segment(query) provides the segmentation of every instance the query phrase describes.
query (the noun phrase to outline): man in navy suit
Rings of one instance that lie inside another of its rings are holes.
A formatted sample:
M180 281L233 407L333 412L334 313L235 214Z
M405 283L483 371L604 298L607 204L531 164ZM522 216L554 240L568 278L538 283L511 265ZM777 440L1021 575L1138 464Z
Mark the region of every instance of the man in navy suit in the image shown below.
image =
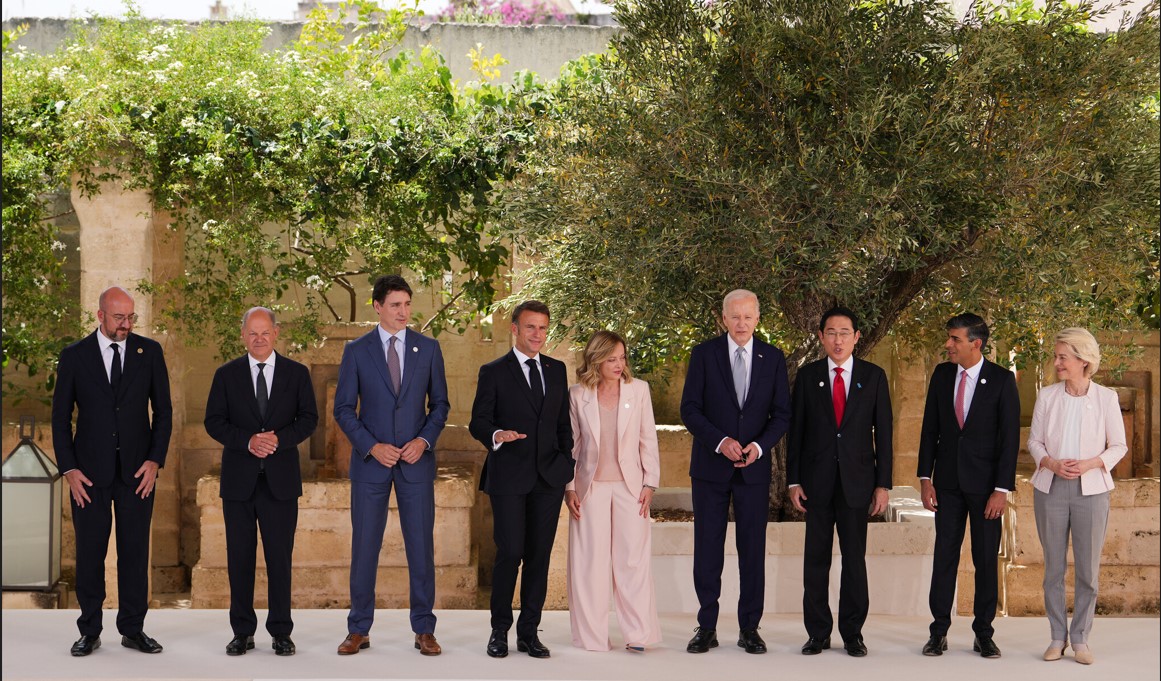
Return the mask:
M227 655L241 655L253 648L257 619L253 604L258 528L261 532L268 579L268 612L266 624L276 655L293 656L291 605L292 556L302 485L298 445L311 435L319 421L311 378L307 367L273 351L280 331L273 312L266 307L254 307L243 316L242 339L248 353L223 365L215 373L206 406L204 425L208 434L223 445L220 484L226 538L228 571L231 594L230 622L234 637L226 646Z
M946 648L962 541L970 519L972 558L975 570L974 620L972 626L975 636L973 650L990 659L1002 654L994 641L993 623L998 599L998 554L1007 495L1014 487L1020 436L1020 405L1014 373L985 359L982 353L990 335L987 325L978 315L967 313L952 317L946 324L948 338L945 345L949 361L935 367L927 392L918 457L917 475L921 480L921 498L925 508L935 512L936 535L929 603L933 617L929 639L921 651L928 656L939 656Z
M701 654L718 645L716 633L729 506L733 503L740 579L738 614L740 632L737 644L749 653L766 653L766 645L757 632L764 605L766 528L768 515L773 448L786 432L790 421L790 396L784 355L780 350L753 337L759 318L759 301L754 293L739 288L724 296L722 317L727 333L696 346L691 354L681 405L681 416L693 439L690 467L694 513L694 585L699 600L698 627L686 651Z
M812 656L829 647L833 622L828 599L833 540L837 525L842 561L838 627L847 654L858 658L867 654L861 631L870 610L865 559L869 510L873 516L884 512L892 484L892 411L886 374L880 367L852 356L860 337L856 313L837 306L822 314L817 335L827 356L804 366L797 373L792 401L793 415L788 437L787 478L791 503L806 516L803 574L804 585L803 608L805 626L809 637L801 652Z
M512 313L511 334L515 345L505 356L481 366L469 430L489 451L481 474L480 489L490 496L496 552L491 600L491 633L485 652L495 658L508 656L508 632L513 622L512 602L519 570L521 610L517 625L517 649L535 658L548 658L551 652L538 639L538 628L546 595L550 558L566 484L573 478L575 466L565 364L541 353L550 321L548 306L532 299L519 304Z
M161 347L156 341L131 333L137 319L132 298L124 288L112 287L99 295L98 330L61 351L52 403L53 442L58 464L69 486L76 539L76 596L82 612L77 622L81 636L70 649L73 656L87 656L101 645L102 605L106 597L104 568L114 513L117 527L119 606L116 624L124 646L147 653L161 653L162 646L142 631L148 603L150 529L156 479L165 460L172 429L172 411L168 374Z
M440 655L441 649L434 635L435 574L433 540L435 510L434 493L436 441L447 420L450 407L442 354L438 342L406 328L411 318L412 290L398 274L378 277L373 288L373 306L381 322L373 331L349 343L343 354L334 401L334 417L352 444L351 475L352 552L350 581L351 601L347 636L338 649L339 655L351 655L368 646L375 605L375 584L390 495L395 490L410 579L410 621L415 636L414 645L424 656Z

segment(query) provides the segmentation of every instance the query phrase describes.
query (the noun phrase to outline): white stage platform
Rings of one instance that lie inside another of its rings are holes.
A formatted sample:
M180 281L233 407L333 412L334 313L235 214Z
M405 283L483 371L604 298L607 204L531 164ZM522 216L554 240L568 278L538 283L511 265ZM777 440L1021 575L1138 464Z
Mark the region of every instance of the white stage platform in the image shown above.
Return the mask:
M449 679L705 681L732 679L815 679L856 678L860 681L895 681L912 678L977 681L981 678L1060 681L1105 678L1135 680L1161 678L1161 621L1156 618L1097 618L1091 641L1097 663L1091 667L1076 664L1071 655L1050 664L1039 659L1049 639L1044 618L1004 618L996 620L997 640L1004 657L988 661L971 652L970 618L956 617L949 637L950 649L942 658L924 658L919 652L927 637L927 617L872 615L863 631L870 654L861 660L845 655L836 633L835 648L812 658L798 653L806 637L798 615L767 615L760 630L771 651L765 655L749 655L736 646L736 627L732 613L724 615L718 635L723 646L700 656L683 651L696 621L692 614L662 615L663 644L640 655L617 649L602 654L571 647L567 612L545 612L540 639L553 650L551 659L537 660L516 652L514 636L509 641L513 651L507 659L488 659L484 650L489 631L487 611L439 610L437 636L445 652L437 658L424 658L413 648L406 610L378 611L370 648L347 658L334 653L345 634L345 610L295 610L297 656L281 658L274 655L265 631L256 635L256 649L241 657L227 657L223 650L230 637L227 612L220 610L163 609L150 611L145 630L166 647L160 655L147 655L122 647L113 623L115 613L107 611L103 646L88 658L72 658L67 651L77 636L74 610L3 610L2 679L41 679L275 680L280 679Z

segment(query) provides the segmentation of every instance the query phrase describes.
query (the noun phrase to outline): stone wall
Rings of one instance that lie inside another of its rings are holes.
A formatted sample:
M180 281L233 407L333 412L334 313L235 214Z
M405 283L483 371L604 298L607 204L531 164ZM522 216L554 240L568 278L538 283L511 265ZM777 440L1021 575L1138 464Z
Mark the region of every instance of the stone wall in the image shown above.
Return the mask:
M349 589L351 554L350 483L342 479L304 483L304 495L299 501L299 516L293 556L294 607L298 608L350 608ZM476 499L475 476L470 467L459 465L440 465L435 484L434 558L436 569L436 608L475 608L478 570L471 539L471 511ZM200 511L200 560L192 571L191 602L194 608L228 608L230 595L226 562L225 535L218 476L206 475L197 482L197 504ZM377 577L376 608L407 608L409 600L407 567L395 498L392 494ZM255 607L267 607L265 563L259 539L255 597Z

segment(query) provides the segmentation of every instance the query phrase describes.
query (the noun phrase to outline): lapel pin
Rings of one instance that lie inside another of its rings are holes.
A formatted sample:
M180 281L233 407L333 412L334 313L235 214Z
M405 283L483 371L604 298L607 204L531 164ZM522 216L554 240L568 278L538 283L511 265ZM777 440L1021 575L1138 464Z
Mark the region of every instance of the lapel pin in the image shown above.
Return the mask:
M137 347L137 353L139 354L143 354L143 349L139 347L138 349Z
M413 353L418 352L418 347L414 345L412 349Z
M819 387L825 387L825 382L821 381L819 383Z
M861 389L862 387L861 383L857 383L856 386L857 388Z
M631 405L628 402L624 404L624 408L629 409Z
M764 358L764 355L763 355L759 353L757 356L759 357L757 358Z
M980 382L981 384L985 384L987 383L986 379L981 379Z

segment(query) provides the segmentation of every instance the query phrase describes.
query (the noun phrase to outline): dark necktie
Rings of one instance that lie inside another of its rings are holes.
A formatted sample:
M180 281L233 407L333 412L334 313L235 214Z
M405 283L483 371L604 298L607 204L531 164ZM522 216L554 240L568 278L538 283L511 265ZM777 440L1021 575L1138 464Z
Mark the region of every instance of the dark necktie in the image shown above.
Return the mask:
M836 426L841 426L843 416L845 409L846 397L845 382L842 376L843 369L839 367L834 368L835 376L833 387L833 402Z
M397 339L394 335L389 338L387 357L387 362L392 388L397 398L401 388L401 368L398 354L395 347Z
M116 394L120 385L122 376L122 363L120 351L118 343L112 343L111 347L113 351L113 357L110 372L110 384L114 393Z
M538 409L541 407L544 397L544 388L540 372L538 368L538 363L533 359L527 359L526 364L529 368L529 381L533 394L535 403Z
M268 387L264 372L265 363L257 363L258 371L256 397L260 416L265 419L268 406L269 396Z

